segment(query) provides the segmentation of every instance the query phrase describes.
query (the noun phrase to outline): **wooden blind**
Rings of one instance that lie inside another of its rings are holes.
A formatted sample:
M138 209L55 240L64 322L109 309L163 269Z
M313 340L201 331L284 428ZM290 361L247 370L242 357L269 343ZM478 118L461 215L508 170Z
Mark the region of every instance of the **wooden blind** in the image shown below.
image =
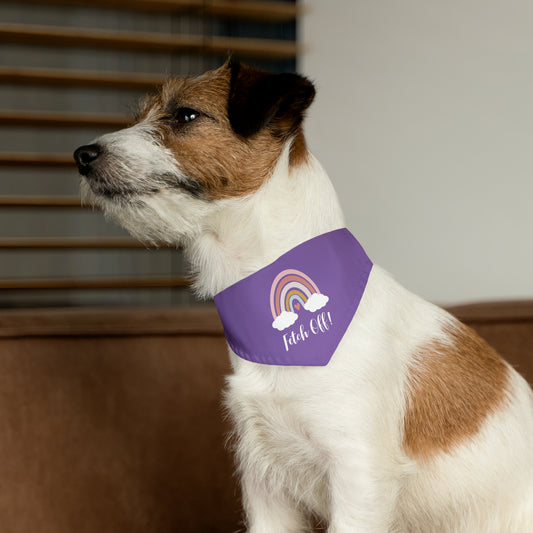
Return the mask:
M142 94L160 85L168 74L194 74L219 65L230 51L250 62L276 70L293 70L299 50L295 37L295 25L299 12L296 2L239 0L25 0L0 3L0 140L0 307L58 305L190 303L191 297L180 251L166 248L150 249L132 239L121 229L104 221L102 214L81 206L78 194L78 178L71 154L75 148L106 132L121 128L129 123L133 107Z

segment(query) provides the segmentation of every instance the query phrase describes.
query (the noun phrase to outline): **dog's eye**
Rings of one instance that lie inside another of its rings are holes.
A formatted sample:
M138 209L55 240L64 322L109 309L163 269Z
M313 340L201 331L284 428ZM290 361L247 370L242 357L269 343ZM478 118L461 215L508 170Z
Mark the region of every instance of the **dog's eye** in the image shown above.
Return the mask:
M180 124L185 124L191 122L199 117L201 113L191 108L183 107L178 109L174 115L174 119Z

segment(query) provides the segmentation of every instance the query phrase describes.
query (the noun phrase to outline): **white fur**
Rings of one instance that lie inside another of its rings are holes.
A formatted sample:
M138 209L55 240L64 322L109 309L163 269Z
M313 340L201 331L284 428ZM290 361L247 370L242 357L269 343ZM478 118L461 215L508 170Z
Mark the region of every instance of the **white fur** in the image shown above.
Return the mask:
M445 339L444 327L455 321L444 311L409 293L375 265L358 311L330 363L325 367L279 367L250 363L231 353L233 373L227 380L226 404L235 423L235 449L242 485L249 533L294 533L306 531L308 511L325 519L330 533L533 533L533 401L530 387L511 369L511 402L486 420L480 432L448 454L440 453L427 463L409 458L402 447L407 371L417 347L437 338ZM311 155L307 164L291 167L286 146L269 180L255 193L245 198L211 201L201 200L176 190L165 190L125 203L89 196L135 235L146 240L182 243L195 275L195 287L202 296L209 297L264 266L303 241L345 225L338 200L325 171ZM132 149L137 155L160 150L156 142L143 148L144 137L136 134ZM111 135L104 142L128 144ZM161 149L162 165L169 166L168 155ZM299 210L294 209L294 198L299 198Z

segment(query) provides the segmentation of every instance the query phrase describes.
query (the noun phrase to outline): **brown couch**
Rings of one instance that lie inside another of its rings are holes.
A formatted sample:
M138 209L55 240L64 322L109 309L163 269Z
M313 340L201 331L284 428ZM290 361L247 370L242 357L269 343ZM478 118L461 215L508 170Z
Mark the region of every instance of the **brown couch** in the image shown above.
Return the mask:
M0 531L12 533L227 533L241 529L237 484L232 474L232 461L223 446L227 425L219 402L229 364L220 323L213 308L138 310L113 309L0 311L0 502ZM533 301L459 306L451 311L474 327L529 379L533 382Z

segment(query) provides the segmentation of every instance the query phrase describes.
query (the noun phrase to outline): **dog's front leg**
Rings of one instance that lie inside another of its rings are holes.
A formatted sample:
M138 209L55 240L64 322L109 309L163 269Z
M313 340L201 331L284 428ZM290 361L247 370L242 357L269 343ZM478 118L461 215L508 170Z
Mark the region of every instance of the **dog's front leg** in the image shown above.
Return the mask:
M329 480L330 502L330 516L328 533L390 533L394 530L393 526L398 490L398 482L391 474L391 469L380 463L379 459L373 454L366 455L362 450L347 449L343 452L336 448L336 461L330 468Z
M308 531L308 524L302 512L298 509L297 504L282 494L270 491L250 474L244 473L241 480L241 486L243 494L243 502L247 526L247 533L300 533Z

